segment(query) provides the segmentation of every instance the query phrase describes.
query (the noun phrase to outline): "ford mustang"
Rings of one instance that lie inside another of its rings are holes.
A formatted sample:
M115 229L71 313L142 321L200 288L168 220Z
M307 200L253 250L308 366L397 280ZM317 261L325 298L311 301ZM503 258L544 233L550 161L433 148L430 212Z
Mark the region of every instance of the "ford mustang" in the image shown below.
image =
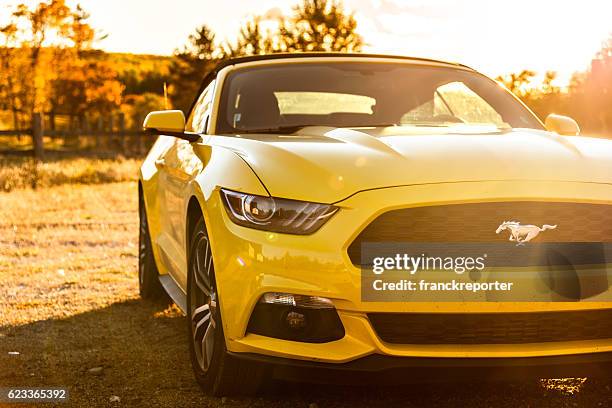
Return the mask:
M574 119L552 114L542 123L524 104L493 80L464 65L426 59L362 54L304 53L246 57L223 61L207 74L188 114L174 110L151 112L144 121L145 131L158 137L142 165L139 177L140 238L139 247L140 296L153 300L168 294L187 316L189 344L194 375L206 393L216 395L255 392L264 380L275 377L329 381L389 372L388 381L432 377L465 378L469 374L488 378L609 375L612 358L612 305L608 281L612 235L612 141L582 136ZM433 252L451 250L453 270L445 271L440 261L437 275L426 268ZM407 260L420 263L417 273L400 270ZM441 275L453 277L453 283L429 281ZM372 272L372 257L383 254L375 263L379 269Z

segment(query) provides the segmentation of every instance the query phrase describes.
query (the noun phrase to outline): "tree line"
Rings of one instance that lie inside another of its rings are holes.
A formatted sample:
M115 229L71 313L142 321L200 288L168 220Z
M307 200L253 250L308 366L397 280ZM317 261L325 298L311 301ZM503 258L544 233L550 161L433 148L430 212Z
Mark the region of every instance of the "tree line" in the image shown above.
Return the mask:
M175 59L171 67L171 87L170 92L174 106L183 110L188 109L205 73L223 59L252 55L286 52L330 51L335 52L360 52L364 44L363 38L357 33L357 23L353 15L345 11L340 3L334 0L305 0L294 6L290 16L279 16L276 29L263 29L261 16L254 16L243 24L234 42L219 43L213 30L205 25L198 27L188 40L187 44L175 53Z
M601 49L594 57L588 70L574 73L566 90L554 85L557 74L553 71L546 72L540 83L533 83L537 73L531 70L527 70L497 77L496 79L516 95L542 119L551 113L556 113L570 116L577 120L584 133L597 135L612 136L612 34L602 45Z
M56 117L63 117L63 126L70 127L80 126L84 120L94 123L100 118L120 112L124 114L130 127L138 128L147 111L171 107L187 110L204 75L221 60L238 56L286 52L319 51L360 52L365 45L364 39L359 33L355 16L346 11L339 0L297 0L289 15L280 15L272 28L262 16L254 16L245 21L233 41L219 41L211 28L205 25L196 28L184 46L178 48L172 57L108 54L93 48L104 36L89 23L89 14L81 6L71 7L63 0L44 0L33 6L22 4L15 7L6 22L0 23L0 125L25 129L29 127L33 112L43 113L54 126ZM612 36L593 60L589 70L574 75L567 91L554 85L556 74L548 71L541 83L534 83L535 73L529 70L498 77L500 81L516 94L542 118L551 112L573 115L587 131L612 133ZM164 100L164 88L170 100Z
M0 123L18 129L28 129L34 112L43 113L54 127L57 117L62 117L66 128L82 127L83 120L94 123L101 117L120 112L126 116L129 126L137 128L148 111L172 106L184 110L188 108L204 74L222 59L246 55L276 52L307 51L359 51L364 42L356 30L357 23L353 15L345 12L340 2L333 0L304 0L293 9L293 15L280 18L278 30L274 33L262 29L259 16L246 21L235 42L217 43L214 33L206 26L201 26L189 37L186 45L176 51L169 61L162 61L157 68L140 73L135 69L121 69L121 58L104 58L101 51L92 49L96 42L105 37L89 24L89 15L80 5L72 8L63 0L47 0L30 7L26 4L16 6L6 23L0 22L0 101ZM169 104L164 98L164 88L168 90Z

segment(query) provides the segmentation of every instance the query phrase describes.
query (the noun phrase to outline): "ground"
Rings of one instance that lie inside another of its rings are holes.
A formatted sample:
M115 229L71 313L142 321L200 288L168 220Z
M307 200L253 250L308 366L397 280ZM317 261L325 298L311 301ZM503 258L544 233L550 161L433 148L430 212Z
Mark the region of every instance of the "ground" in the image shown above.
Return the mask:
M259 398L210 398L203 396L193 378L189 364L185 319L174 306L139 300L137 284L137 183L129 182L91 185L66 184L33 190L20 188L0 195L0 387L16 386L20 387L65 386L69 388L70 402L61 406L90 407L104 406L157 407L348 407L445 407L449 406L486 407L524 406L547 407L599 407L612 406L611 382L574 379L552 381L483 385L479 383L399 387L343 387L277 383Z

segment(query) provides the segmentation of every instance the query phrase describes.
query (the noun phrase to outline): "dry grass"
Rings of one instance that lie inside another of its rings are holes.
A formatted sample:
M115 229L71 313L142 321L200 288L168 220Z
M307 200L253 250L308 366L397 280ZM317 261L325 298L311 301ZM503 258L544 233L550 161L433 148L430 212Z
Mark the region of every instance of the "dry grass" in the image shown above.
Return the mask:
M97 184L130 181L136 181L141 160L124 158L106 159L70 158L51 160L39 163L35 160L30 158L0 158L0 191L8 192L15 189L31 187L47 187L68 184Z
M56 318L97 309L134 297L135 283L133 279L137 254L137 238L135 234L137 224L135 183L101 185L87 188L71 185L66 185L37 191L29 190L0 194L0 249L0 273L3 278L0 282L0 290L7 297L3 299L5 307L0 312L0 325L38 321L41 312L48 318ZM66 291L79 298L80 302L65 302L63 298ZM11 309L18 309L19 313L5 314ZM59 303L66 307L57 307Z
M0 386L69 386L72 406L105 406L113 395L119 395L126 405L172 406L172 397L158 390L166 388L187 389L182 401L202 398L198 388L192 381L184 339L184 321L176 307L139 301L137 285L137 197L136 182L89 186L65 185L36 190L21 190L0 194L0 368ZM102 375L91 375L88 370L95 367L103 367ZM165 384L161 381L164 377L170 380Z
M203 396L193 379L188 360L186 322L175 307L140 301L137 290L137 207L136 182L96 185L64 185L34 190L23 189L0 194L0 387L67 386L70 391L70 401L62 406L91 407L105 406L170 407L307 407L314 402L320 407L438 407L459 406L482 407L523 406L612 406L609 384L587 382L586 387L578 380L548 381L541 385L534 383L483 385L477 382L434 386L410 386L398 388L368 387L362 388L280 384L261 398L216 399ZM102 372L93 375L89 369L102 366ZM121 403L110 403L111 396L120 396Z

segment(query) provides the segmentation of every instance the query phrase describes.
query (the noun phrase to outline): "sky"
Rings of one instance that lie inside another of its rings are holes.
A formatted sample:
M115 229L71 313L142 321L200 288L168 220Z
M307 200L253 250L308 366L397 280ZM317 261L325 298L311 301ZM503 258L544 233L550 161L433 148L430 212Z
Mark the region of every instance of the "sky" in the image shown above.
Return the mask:
M612 34L612 0L388 0L343 0L345 8L354 13L358 23L358 30L368 44L363 51L434 58L463 63L492 76L529 69L543 74L547 69L559 72L559 84L565 83L574 71L585 70L605 39ZM90 24L109 36L95 46L108 51L169 55L184 43L197 26L205 23L216 32L219 39L233 40L243 22L254 14L272 18L280 13L289 14L296 0L80 0L80 4L91 13ZM10 7L19 2L14 0L0 0L0 26ZM68 0L71 5L78 1Z

